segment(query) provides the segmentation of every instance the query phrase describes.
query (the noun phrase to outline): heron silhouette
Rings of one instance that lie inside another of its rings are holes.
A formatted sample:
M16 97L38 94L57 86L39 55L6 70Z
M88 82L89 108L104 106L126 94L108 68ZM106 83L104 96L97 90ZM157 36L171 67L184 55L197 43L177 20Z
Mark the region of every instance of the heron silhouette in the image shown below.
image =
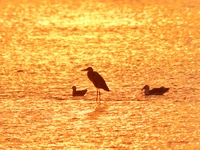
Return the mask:
M152 95L162 95L170 90L168 89L170 88L166 88L163 86L159 88L154 88L150 90L150 89L149 85L145 85L141 90L146 90L144 92L145 96Z
M94 85L97 89L97 95L96 100L97 104L99 102L100 104L100 89L104 89L106 91L110 91L104 79L103 78L98 72L92 70L94 69L92 67L88 67L88 68L81 70L83 71L87 71L87 75L89 79Z
M76 90L76 86L72 86L72 91L73 89L72 94L72 96L84 96L87 91L87 89L83 90Z

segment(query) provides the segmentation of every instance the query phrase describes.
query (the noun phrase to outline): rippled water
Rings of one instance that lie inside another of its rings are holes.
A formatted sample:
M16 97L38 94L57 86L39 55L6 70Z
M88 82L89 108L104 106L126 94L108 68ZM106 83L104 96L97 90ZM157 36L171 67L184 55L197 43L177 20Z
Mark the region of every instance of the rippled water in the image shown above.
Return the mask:
M76 1L35 1L30 2L26 0L6 1L1 0L0 5L0 43L0 67L0 149L37 149L43 149L47 148L56 149L179 149L187 150L191 149L195 150L200 149L200 60L200 4L198 0L174 1L164 1L156 2L152 0L147 2L143 0L137 1L90 0ZM110 92L102 91L102 105L97 105L95 101L96 95L96 89L88 79L86 73L80 70L91 66L103 76L111 90ZM171 90L163 96L155 96L145 97L140 89L147 83L152 87L168 86ZM78 89L89 89L84 97L71 97L72 85L76 85Z

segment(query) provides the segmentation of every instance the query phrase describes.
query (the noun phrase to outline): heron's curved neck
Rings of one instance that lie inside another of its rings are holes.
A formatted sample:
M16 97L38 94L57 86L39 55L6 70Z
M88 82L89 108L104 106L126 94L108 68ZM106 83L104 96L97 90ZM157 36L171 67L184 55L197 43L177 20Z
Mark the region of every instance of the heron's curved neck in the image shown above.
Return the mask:
M88 78L93 82L94 82L94 74L93 70L89 70L87 73Z
M94 71L92 70L90 70L86 73L89 74L93 74Z

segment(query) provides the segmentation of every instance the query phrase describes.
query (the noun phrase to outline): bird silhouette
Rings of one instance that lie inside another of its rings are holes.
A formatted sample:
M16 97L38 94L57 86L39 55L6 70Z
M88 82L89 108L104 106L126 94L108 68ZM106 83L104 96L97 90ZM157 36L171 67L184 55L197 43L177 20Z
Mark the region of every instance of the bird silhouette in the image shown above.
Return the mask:
M87 89L83 90L78 90L77 92L76 87L77 86L72 86L72 91L73 89L72 94L72 96L84 96L87 91Z
M149 85L145 85L141 90L141 91L144 90L144 94L147 96L150 95L162 95L170 90L168 89L170 88L166 88L163 86L159 88L154 88L150 90L150 89Z
M87 71L87 75L89 79L94 85L97 89L97 93L96 102L100 103L100 89L104 89L106 91L110 91L104 79L103 78L98 72L92 70L94 69L92 67L88 67L88 68L81 70L83 71Z

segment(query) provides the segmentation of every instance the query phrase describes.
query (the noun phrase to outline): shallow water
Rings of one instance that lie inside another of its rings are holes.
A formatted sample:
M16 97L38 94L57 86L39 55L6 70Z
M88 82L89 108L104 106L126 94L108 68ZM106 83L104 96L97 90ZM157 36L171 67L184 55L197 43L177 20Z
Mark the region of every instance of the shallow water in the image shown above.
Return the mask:
M1 27L0 38L1 43L0 60L1 67L0 72L0 149L7 149L37 149L45 148L58 149L180 149L186 150L191 149L195 150L200 149L200 80L199 76L200 72L200 27L200 6L198 1L163 1L157 2L153 1L128 1L96 0L92 2L88 0L71 2L63 1L39 1L35 0L31 2L24 0L10 1L0 1L0 23ZM91 66L102 75L111 91L101 91L101 105L97 105L95 101L96 95L96 89L88 79L86 73L80 70ZM140 89L147 83L152 87L168 86L171 90L163 96L153 96L145 97ZM71 97L72 85L76 85L78 89L89 89L84 97Z

